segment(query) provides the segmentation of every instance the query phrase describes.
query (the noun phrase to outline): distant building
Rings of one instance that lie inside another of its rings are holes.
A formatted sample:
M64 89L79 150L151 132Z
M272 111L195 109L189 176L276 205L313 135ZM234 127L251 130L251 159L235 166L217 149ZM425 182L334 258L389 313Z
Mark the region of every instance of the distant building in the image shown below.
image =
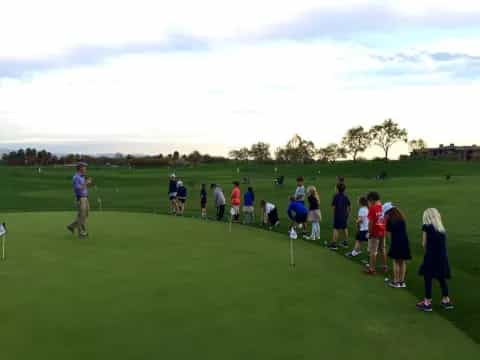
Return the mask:
M427 148L418 150L414 150L411 154L411 158L416 159L443 160L457 160L461 161L480 160L480 146L475 145L471 146L457 146L453 144L447 146L441 145L437 148Z

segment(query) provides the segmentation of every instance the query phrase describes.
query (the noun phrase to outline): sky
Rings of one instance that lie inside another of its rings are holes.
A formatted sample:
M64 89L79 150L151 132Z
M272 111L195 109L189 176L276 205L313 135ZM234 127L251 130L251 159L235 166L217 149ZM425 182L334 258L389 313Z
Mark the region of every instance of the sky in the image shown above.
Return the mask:
M453 143L467 145L480 143L478 132L480 85L480 2L463 0L321 0L201 0L154 1L150 0L42 0L0 0L0 149L32 145L59 152L97 153L102 152L151 153L198 150L224 156L229 150L261 141L270 143L273 149L284 144L296 133L315 142L318 148L339 141L348 128L361 125L367 128L390 117L407 129L411 138L424 138L430 146ZM394 148L394 155L406 152L409 148L404 143Z

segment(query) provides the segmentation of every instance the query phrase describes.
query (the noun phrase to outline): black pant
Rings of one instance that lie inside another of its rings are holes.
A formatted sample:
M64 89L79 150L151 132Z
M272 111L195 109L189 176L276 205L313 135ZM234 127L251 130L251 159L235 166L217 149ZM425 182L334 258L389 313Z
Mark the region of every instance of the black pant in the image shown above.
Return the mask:
M279 221L277 209L275 207L273 210L272 209L268 215L268 219L269 223L271 226L275 226L278 221Z
M220 221L223 219L225 211L225 205L221 205L217 207L217 220Z
M433 278L428 276L424 276L425 294L425 298L428 299L432 299L432 286ZM447 297L449 296L448 287L446 280L447 279L442 278L440 279L438 279L438 280L440 284L442 295L443 297Z

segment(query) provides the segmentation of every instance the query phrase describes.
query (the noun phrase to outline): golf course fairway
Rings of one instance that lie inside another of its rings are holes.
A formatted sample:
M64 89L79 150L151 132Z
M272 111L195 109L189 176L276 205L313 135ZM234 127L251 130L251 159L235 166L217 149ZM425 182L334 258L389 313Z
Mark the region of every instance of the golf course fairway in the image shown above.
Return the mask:
M47 213L9 213L4 216L9 226L7 260L0 263L0 319L1 358L6 360L123 359L322 359L470 359L479 358L480 346L438 314L441 310L437 305L434 313L426 314L415 311L416 299L407 291L387 288L380 276L372 278L363 275L358 265L302 240L295 241L296 269L289 268L289 243L286 235L235 225L230 233L227 224L149 214L117 212L92 212L89 221L90 238L81 241L66 231L65 226L74 216L73 212L51 212Z

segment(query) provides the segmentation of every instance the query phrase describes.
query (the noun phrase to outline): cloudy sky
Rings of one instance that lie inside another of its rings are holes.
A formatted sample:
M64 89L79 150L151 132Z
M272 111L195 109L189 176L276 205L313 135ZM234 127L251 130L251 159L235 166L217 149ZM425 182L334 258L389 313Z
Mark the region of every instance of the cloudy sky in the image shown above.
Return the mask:
M0 148L26 144L42 145L55 151L106 152L164 152L175 149L190 151L195 149L221 154L231 148L263 140L275 147L285 143L294 132L311 139L319 146L338 141L348 127L359 125L369 126L391 117L408 129L412 138L424 137L430 145L452 142L466 144L480 143L476 122L480 121L480 2L472 0L315 0L186 0L164 1L142 0L17 0L0 2ZM395 152L406 151L400 145Z

